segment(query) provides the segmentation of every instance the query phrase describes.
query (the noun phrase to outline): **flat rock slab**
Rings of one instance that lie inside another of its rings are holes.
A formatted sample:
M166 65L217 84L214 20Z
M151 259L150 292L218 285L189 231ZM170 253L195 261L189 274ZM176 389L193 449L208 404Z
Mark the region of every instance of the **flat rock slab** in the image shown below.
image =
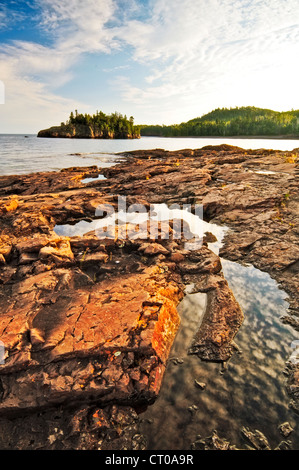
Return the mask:
M145 269L142 274L122 275L115 279L104 281L98 285L88 285L70 289L72 273L65 269L54 270L30 277L30 286L28 280L17 283L14 287L16 301L8 304L1 317L1 337L7 352L5 364L1 366L1 395L0 412L47 406L65 401L91 400L110 401L114 399L118 402L128 400L132 394L138 392L138 400L151 400L157 395L169 350L175 336L179 323L176 306L182 296L182 291L156 267ZM59 285L65 276L66 283Z

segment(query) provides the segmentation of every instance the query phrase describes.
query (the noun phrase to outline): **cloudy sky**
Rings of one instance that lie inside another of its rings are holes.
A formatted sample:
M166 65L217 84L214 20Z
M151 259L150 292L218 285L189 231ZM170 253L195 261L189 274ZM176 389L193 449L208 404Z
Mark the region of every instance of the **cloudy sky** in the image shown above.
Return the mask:
M206 113L218 107L253 106L282 110L299 109L298 77L299 73L299 0L42 0L16 1L0 1L0 121L0 133L36 133L39 129L59 124L67 119L71 110L90 113L101 110L109 114L115 111L134 117L137 124L167 124L183 122Z

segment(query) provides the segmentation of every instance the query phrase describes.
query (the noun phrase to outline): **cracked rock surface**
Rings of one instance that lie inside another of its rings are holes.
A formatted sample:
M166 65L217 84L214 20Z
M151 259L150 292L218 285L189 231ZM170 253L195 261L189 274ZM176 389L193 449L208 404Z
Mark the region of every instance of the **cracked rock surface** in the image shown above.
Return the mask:
M176 308L183 297L186 285L193 283L198 292L208 292L208 306L202 324L195 336L191 352L204 360L227 361L233 352L233 340L243 322L243 314L222 274L221 260L207 247L207 242L193 250L185 250L184 239L173 239L173 223L161 223L159 229L170 233L169 239L152 239L146 226L142 237L125 238L123 230L135 230L128 224L120 227L113 237L100 239L93 229L81 235L58 236L54 227L63 224L73 226L79 221L93 222L97 206L107 204L117 208L117 195L126 195L128 205L141 203L147 207L155 203L203 204L205 217L219 223L224 223L234 229L227 235L221 254L229 259L247 261L268 272L284 287L290 296L290 314L284 321L298 325L298 208L296 152L245 151L236 147L221 146L175 152L159 150L134 152L115 167L100 169L96 167L66 169L62 171L0 177L0 298L1 302L0 337L5 347L5 361L0 367L0 448L39 449L142 449L146 447L143 437L138 433L138 413L156 399L159 393L170 349L180 323ZM294 401L298 399L298 375L294 366L289 388ZM80 183L83 178L96 177L100 172L107 178L86 184ZM277 174L263 175L256 172L259 168L275 170Z

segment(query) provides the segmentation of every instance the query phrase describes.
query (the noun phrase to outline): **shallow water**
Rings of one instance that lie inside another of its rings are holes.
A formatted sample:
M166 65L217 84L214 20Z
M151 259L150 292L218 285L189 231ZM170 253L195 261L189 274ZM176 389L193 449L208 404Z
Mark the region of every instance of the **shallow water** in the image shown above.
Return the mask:
M292 442L292 449L299 449L299 426L298 417L288 406L290 400L285 389L285 378L283 371L292 351L291 344L299 335L291 328L281 323L280 317L287 311L288 305L284 291L280 290L276 282L268 275L251 266L244 266L221 258L224 274L235 296L243 310L245 319L235 339L240 351L235 353L228 362L226 371L221 364L203 362L198 357L186 354L194 334L197 330L205 310L206 294L187 294L179 306L178 310L181 318L181 325L171 351L160 394L156 402L141 416L142 422L141 430L148 440L148 450L189 449L199 434L202 438L210 436L213 430L238 448L245 449L247 444L241 434L242 427L246 426L253 430L257 429L264 433L273 449L284 439L278 430L278 426L287 420L295 429L288 439ZM196 386L195 380L206 384L204 391ZM214 246L209 247L218 253L220 242ZM180 358L179 363L172 358Z
M114 226L121 225L128 222L141 228L146 227L144 234L147 236L147 228L151 233L151 237L158 236L165 239L170 238L169 230L164 232L159 231L155 232L155 228L158 221L182 220L183 224L184 236L188 239L188 235L191 239L185 243L185 248L190 250L200 248L202 244L202 240L205 232L212 230L218 241L210 244L214 252L218 254L221 243L220 241L223 237L228 228L205 222L202 218L203 214L202 206L198 205L195 214L186 209L178 209L176 204L168 208L166 204L151 204L148 212L144 206L137 204L130 206L124 211L121 205L115 211L113 206L109 206L110 210L107 212L108 204L99 205L95 212L94 219L89 221L81 220L75 223L69 224L61 224L54 227L55 233L60 236L81 236L94 230L100 239L102 234L101 228L108 226ZM180 229L176 231L174 226L173 228L172 238L181 238L181 224L179 224ZM134 238L138 238L137 232L134 232ZM88 178L88 180L93 180L93 178ZM148 226L149 222L153 225Z
M81 180L81 183L85 184L96 181L101 180L103 180L107 178L104 175L100 174L96 177L85 178Z

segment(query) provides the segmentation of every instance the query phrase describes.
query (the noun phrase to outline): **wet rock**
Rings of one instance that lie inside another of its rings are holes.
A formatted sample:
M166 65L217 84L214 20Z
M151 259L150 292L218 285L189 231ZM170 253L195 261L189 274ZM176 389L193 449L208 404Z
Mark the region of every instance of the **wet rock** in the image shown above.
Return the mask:
M208 291L216 289L220 289L225 283L226 282L222 275L213 275L215 274L209 275L209 274L206 276L204 276L199 279L195 284L193 291L194 293L197 292L207 293Z
M99 263L105 263L109 260L109 256L107 253L99 251L100 252L96 252L88 254L85 253L79 257L80 264L89 265L93 265Z
M195 451L198 450L205 450L206 446L205 441L201 439L198 439L192 443L191 446L191 450Z
M176 263L180 263L180 262L184 261L185 257L183 254L179 253L172 253L170 257L170 261L172 261Z
M188 353L198 355L202 360L223 362L228 360L231 356L234 350L234 345L233 340L239 329L243 321L243 313L233 294L225 281L223 285L207 292L207 304L205 313L200 327L198 331L195 335L194 339Z
M243 427L241 431L242 435L249 441L256 450L271 450L269 443L267 439L261 431L257 430L252 431L249 429L245 427Z
M293 431L293 429L290 423L286 422L284 423L282 423L279 427L279 429L281 433L284 437L288 437Z
M0 443L2 451L11 449L18 450L26 449L33 450L143 450L145 445L145 438L139 433L138 416L133 407L109 405L103 408L96 406L81 406L73 408L63 407L58 407L36 413L32 412L21 417L15 416L11 418L0 417Z
M294 317L295 316L289 315L287 316L285 316L281 317L281 319L282 323L290 325L297 331L299 331L299 319Z
M32 328L29 332L30 337L30 341L32 345L32 346L36 346L41 345L45 342L45 340L42 334L38 329L34 328Z
M191 413L192 417L196 414L198 410L198 406L194 404L192 406L191 404L188 408L188 411Z
M206 387L206 383L202 382L199 382L199 381L195 379L194 382L196 387L200 389L200 390L204 390Z
M68 240L60 240L55 243L55 246L46 246L40 249L39 254L39 258L41 259L45 259L49 258L53 260L57 264L59 264L65 260L69 261L73 260L74 256L69 242Z
M288 393L291 398L291 400L289 404L290 408L297 414L299 414L299 363L294 363L288 362L287 365L285 372L287 376L287 380L286 387Z
M180 271L184 274L195 274L199 273L204 274L204 273L215 274L220 272L222 268L220 258L210 250L203 245L202 249L192 251L185 257L185 261L180 263L179 267Z
M279 444L274 450L292 450L292 445L290 441L281 441Z
M212 434L208 437L204 439L199 438L191 444L191 450L214 450L221 451L232 450L232 446L230 444L226 439L219 437L219 436L216 430L214 430Z
M184 360L180 358L171 358L171 362L175 365L182 364L184 363Z
M203 242L210 243L218 242L217 241L217 237L213 234L210 232L205 232L203 239Z
M156 243L144 243L139 247L139 251L143 252L146 255L148 255L169 254L169 251L164 247L160 244Z
M18 200L14 199L11 199L13 200L9 200L6 204L5 202L0 208L0 212L1 210L4 214L5 213L9 212L14 211L18 208L19 204Z

